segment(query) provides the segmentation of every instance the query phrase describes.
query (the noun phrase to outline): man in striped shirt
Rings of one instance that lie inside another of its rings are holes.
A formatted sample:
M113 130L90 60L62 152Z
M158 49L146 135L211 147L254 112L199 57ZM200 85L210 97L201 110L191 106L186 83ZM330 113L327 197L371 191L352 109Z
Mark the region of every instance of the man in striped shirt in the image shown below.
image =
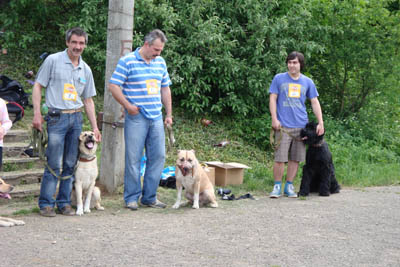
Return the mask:
M135 51L124 56L120 59L114 72L109 82L109 89L116 101L120 103L125 110L125 122L124 126L125 148L124 200L128 209L138 210L138 202L141 196L141 205L158 208L166 208L165 204L158 200L156 194L165 160L165 144L164 127L162 117L162 105L164 105L166 115L164 124L172 124L172 104L170 87L171 83L165 61L160 55L167 40L164 34L161 30L156 29L147 34L144 38L144 43L142 47L138 47ZM146 168L142 189L140 175L140 163L144 148L147 157Z

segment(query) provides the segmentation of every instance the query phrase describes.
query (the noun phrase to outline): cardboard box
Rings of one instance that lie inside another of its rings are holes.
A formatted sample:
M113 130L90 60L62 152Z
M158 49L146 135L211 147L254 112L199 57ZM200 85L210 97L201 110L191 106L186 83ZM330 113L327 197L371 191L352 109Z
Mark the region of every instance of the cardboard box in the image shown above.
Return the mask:
M234 162L226 163L215 161L211 162L206 162L207 165L215 168L215 185L217 186L221 186L223 187L227 185L238 185L243 183L244 172L244 168L245 169L251 168L243 164Z
M215 185L215 168L210 166L207 166L205 169L205 171L207 174L210 181L213 185L214 187Z

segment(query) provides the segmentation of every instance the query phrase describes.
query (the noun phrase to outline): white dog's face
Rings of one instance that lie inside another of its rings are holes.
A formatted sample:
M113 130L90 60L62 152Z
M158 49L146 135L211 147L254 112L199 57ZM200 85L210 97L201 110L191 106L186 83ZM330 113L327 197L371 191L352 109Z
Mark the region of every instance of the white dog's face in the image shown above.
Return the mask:
M85 131L81 133L79 138L80 142L79 147L80 152L86 155L95 155L97 147L97 141L95 137L94 132L90 131Z
M193 169L196 165L198 162L195 155L194 150L180 150L178 153L178 158L176 163L177 167L181 170L182 175L185 176L191 173L193 176Z
M0 178L0 198L11 199L11 197L9 193L10 192L13 190L13 186L4 182L5 181Z

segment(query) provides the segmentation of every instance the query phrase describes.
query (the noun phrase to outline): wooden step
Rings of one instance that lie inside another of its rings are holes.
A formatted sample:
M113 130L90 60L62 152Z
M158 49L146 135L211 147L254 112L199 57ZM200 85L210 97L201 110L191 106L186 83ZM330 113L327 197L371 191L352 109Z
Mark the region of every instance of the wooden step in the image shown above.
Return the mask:
M10 192L11 197L14 198L19 198L31 196L35 197L39 196L40 192L40 183L34 183L36 184L31 184L21 185L15 186L13 191Z
M8 131L5 137L4 138L4 143L8 143L23 142L30 141L31 137L31 131L29 130L15 130L11 129L13 130Z
M3 172L10 171L37 168L43 168L44 166L44 161L39 158L40 157L32 157L24 156L23 158L21 154L21 157L7 157L3 158Z
M40 161L40 158L38 157L7 157L3 158L3 164L12 164L27 163Z
M0 176L2 177L5 182L14 185L21 185L26 184L39 183L40 182L44 172L43 168L41 169L36 169L24 170L16 171L4 172L0 172Z
M10 142L4 143L3 148L3 157L17 157L21 156L28 147L30 143L29 139L27 142Z

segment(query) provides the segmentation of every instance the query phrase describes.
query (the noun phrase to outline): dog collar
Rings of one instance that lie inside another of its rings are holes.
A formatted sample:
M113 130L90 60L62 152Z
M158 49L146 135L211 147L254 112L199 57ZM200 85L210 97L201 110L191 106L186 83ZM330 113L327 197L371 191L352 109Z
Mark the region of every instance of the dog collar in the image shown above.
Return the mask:
M79 161L84 162L89 162L94 160L95 159L97 158L95 156L93 157L89 159L90 158L85 158L81 157L80 156Z
M317 144L311 145L314 147L321 147L323 145L324 141L323 139L322 141Z

